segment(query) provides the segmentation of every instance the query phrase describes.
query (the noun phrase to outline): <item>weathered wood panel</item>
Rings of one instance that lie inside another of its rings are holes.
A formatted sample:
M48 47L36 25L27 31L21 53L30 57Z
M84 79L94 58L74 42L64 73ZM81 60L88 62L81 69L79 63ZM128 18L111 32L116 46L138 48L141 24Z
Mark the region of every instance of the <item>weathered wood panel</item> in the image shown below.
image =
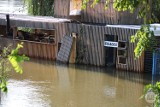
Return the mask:
M72 50L70 49L72 49L73 39L71 36L65 35L67 36L64 36L63 40L62 38L62 44L58 53L57 60L58 61L65 63L68 63L70 58L70 55Z
M51 44L39 43L28 41L14 40L14 45L16 45L18 43L23 42L23 47L24 48L20 49L19 54L24 54L30 57L37 58L39 58L51 60L55 60L56 58L56 46L55 44Z
M142 20L141 19L137 19L137 12L138 8L132 15L129 11L123 12L119 12L114 9L113 8L112 3L110 3L109 7L108 5L108 9L106 9L104 8L105 2L105 0L100 0L100 4L99 2L93 9L90 5L91 5L93 0L89 0L91 1L87 4L86 9L84 9L82 13L84 14L81 15L82 17L81 21L84 22L95 23L99 23L116 24L138 24L142 23Z
M70 0L54 0L54 17L63 18L68 18L69 16L70 2Z
M10 38L0 37L0 50L1 50L5 47L12 46L13 48L13 40Z
M109 6L108 5L108 9L106 9L104 8L105 2L107 0L100 0L100 2L93 8L92 9L91 5L93 1L94 0L89 0L89 2L86 7L86 9L82 10L81 15L81 20L82 22L93 23L97 23L114 24L140 24L142 23L142 19L137 19L138 8L134 13L130 13L129 11L121 12L114 10L111 2ZM70 4L70 0L54 0L55 4L54 11L54 16L58 18L70 18L69 14Z
M7 36L6 33L6 26L0 25L0 35Z
M70 56L69 63L74 64L76 63L76 37L73 37L73 44L72 44Z

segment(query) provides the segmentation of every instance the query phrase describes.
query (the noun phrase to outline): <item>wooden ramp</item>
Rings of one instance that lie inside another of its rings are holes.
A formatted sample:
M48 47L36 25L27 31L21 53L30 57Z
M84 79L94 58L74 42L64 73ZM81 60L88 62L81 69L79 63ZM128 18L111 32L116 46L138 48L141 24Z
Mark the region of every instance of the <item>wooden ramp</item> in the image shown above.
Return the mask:
M61 46L57 56L57 61L63 62L64 63L68 63L69 61L72 49L72 45L74 40L73 37L69 36L64 36L64 37L61 42Z

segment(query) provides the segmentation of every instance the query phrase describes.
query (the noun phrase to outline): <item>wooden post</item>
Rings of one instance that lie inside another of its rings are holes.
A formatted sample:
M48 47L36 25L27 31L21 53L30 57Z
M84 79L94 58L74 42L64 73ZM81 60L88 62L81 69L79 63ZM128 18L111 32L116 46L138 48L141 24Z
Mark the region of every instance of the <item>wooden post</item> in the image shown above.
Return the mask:
M17 33L17 27L13 27L13 39L16 39Z
M73 37L73 41L70 55L69 62L69 63L73 63L72 64L76 62L76 37Z

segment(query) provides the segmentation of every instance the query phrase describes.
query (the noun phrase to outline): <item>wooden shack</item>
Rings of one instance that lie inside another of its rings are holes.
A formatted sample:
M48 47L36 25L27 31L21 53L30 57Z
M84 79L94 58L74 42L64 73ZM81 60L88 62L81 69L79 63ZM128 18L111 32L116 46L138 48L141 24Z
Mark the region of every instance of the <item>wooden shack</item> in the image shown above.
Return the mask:
M63 37L64 35L73 33L77 33L81 39L81 44L80 44L83 49L83 59L83 63L86 64L98 66L106 66L110 67L112 66L118 68L116 69L121 69L131 71L140 72L144 72L148 71L151 72L152 66L152 53L150 52L144 52L142 56L138 59L135 60L134 54L134 50L136 46L136 43L130 43L131 36L135 34L138 29L140 29L140 25L104 25L106 26L88 24L66 23L58 23L56 27L57 31L62 31L57 33L59 36L56 41L60 41ZM114 48L112 47L108 48L104 46L104 41L118 42L118 47ZM159 25L154 24L150 25L152 26L151 30L154 30L154 25L158 28L154 31L157 38L159 38L160 30Z
M22 15L10 15L10 27L12 35L12 36L7 35L6 32L6 16L5 14L1 14L0 17L0 22L1 28L2 28L0 32L1 34L1 41L2 47L12 44L14 46L18 43L23 42L24 48L20 50L20 54L25 54L30 57L41 58L45 59L54 60L56 59L57 49L57 42L56 38L57 38L55 26L56 26L56 23L69 22L71 21L68 19L61 19L50 17L43 17L37 16L37 17ZM29 32L25 30L30 30L30 32Z
M66 35L77 34L77 46L76 48L78 53L77 58L84 64L99 66L116 67L114 68L120 69L137 72L143 72L151 68L145 68L145 63L151 61L151 59L146 59L149 57L145 57L146 53L143 53L142 57L136 60L134 58L134 50L137 44L133 43L130 43L130 36L135 34L135 32L141 27L137 25L129 25L132 24L141 24L142 20L137 18L137 12L132 14L128 12L116 12L113 8L111 3L108 10L104 10L104 1L106 0L101 0L99 4L97 4L94 9L90 7L91 1L87 6L86 10L81 10L80 5L81 7L81 0L54 0L55 4L55 17L30 16L24 15L10 15L10 25L13 31L13 37L7 38L4 32L6 25L6 17L4 14L0 14L0 24L3 30L0 30L0 44L6 46L5 44L11 43L16 44L20 42L24 42L24 47L20 53L23 53L31 57L41 58L46 59L55 60L57 56L58 50L58 45L64 37ZM32 35L37 34L37 31L41 32L46 35L52 35L54 38L54 42L51 43L46 40L37 41L37 40L26 39L17 37L20 33L19 27L32 30ZM108 47L104 47L108 43L104 41L110 41L111 45L112 43L116 46ZM151 54L147 55L151 57Z
M115 65L116 68L120 69L133 71L142 72L144 71L144 60L143 62L144 57L142 57L139 59L135 60L134 57L134 49L136 45L137 44L132 43L131 45L130 40L130 36L135 34L135 33L137 29L129 28L120 28L109 26L104 26L94 25L84 24L64 23L59 23L57 27L57 29L60 28L62 32L57 32L59 36L59 40L58 38L57 41L61 40L65 34L75 32L73 33L77 33L81 38L81 45L84 50L85 50L83 54L83 63L91 65L100 66L110 66L110 64L113 65ZM109 40L113 41L118 42L120 47L107 50L105 46L104 47L104 42L107 37L112 38ZM110 56L111 60L107 62L107 58L109 58ZM125 52L120 52L123 51Z
M82 41L81 44L84 52L83 53L83 63L92 65L101 66L114 66L117 68L127 70L136 71L140 72L144 71L143 58L142 56L142 59L134 60L134 55L133 51L135 47L135 44L130 44L130 36L135 34L136 30L137 29L126 29L107 26L105 25L110 24L108 25L112 24L116 25L121 24L140 24L142 23L142 19L137 19L137 11L132 14L128 11L124 12L119 12L113 9L112 4L113 3L109 4L108 10L104 8L105 2L105 0L100 0L98 4L93 8L91 6L91 2L92 4L93 0L89 0L89 2L84 10L81 9L82 1L80 0L65 0L67 1L59 0L55 0L55 17L60 18L69 18L73 20L75 20L81 23L82 24L68 23L61 23L58 25L62 30L63 28L63 32L57 32L59 36L58 41L61 40L62 36L66 34L66 33L70 33L74 32L80 35ZM107 41L105 40L118 42L119 46L121 46L122 47L114 48L108 48L104 47L104 41ZM79 11L77 13L73 14L72 12L76 10L77 11ZM132 56L127 56L130 55Z
M20 42L23 41L24 43L24 48L21 52L28 55L32 57L42 58L49 59L55 59L57 54L58 42L60 42L63 37L72 33L77 33L81 39L81 47L85 50L83 54L83 63L86 64L98 66L108 66L113 65L118 69L140 72L144 72L144 63L145 58L143 53L142 57L136 60L134 58L134 51L136 44L134 43L130 43L130 36L135 34L135 33L140 27L141 26L125 25L105 25L105 26L86 24L82 24L67 22L61 22L59 23L52 23L53 27L52 29L55 29L56 41L54 44L43 43L39 42L14 39L13 38L14 43ZM118 42L118 47L116 48L109 48L107 49L104 45L104 41L107 41L105 40L116 42ZM4 39L3 40L1 36L1 41L7 40L6 38ZM22 24L21 26L25 27L26 24ZM33 28L31 25L35 25L33 24L29 25ZM13 29L16 31L18 30ZM110 58L110 60L107 59ZM9 42L4 42L7 43Z

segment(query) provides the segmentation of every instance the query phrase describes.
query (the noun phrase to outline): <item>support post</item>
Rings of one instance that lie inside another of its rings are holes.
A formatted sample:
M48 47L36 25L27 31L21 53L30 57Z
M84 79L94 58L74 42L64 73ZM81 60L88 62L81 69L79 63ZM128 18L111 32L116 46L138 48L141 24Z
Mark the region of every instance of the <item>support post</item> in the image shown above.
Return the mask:
M6 17L6 33L8 37L10 33L10 21L9 14L7 14Z

